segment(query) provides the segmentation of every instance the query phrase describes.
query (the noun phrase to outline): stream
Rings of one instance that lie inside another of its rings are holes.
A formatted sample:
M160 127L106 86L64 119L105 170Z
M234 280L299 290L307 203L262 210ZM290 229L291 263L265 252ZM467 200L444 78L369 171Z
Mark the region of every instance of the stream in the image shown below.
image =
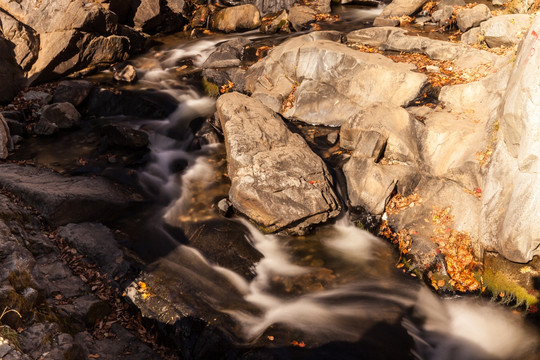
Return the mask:
M129 127L146 129L150 134L150 152L137 174L138 184L153 202L137 213L115 225L130 238L124 244L145 262L157 299L165 299L175 305L163 313L154 313L160 322L172 324L182 316L197 317L225 332L234 347L245 353L257 348L259 358L358 359L533 359L538 337L521 316L500 305L478 298L456 296L442 299L433 294L425 285L396 269L398 258L395 249L383 240L356 226L345 212L335 223L321 226L307 236L265 235L249 222L237 215L227 219L216 211L216 203L227 196L229 189L224 144L214 141L201 141L192 130L195 124L215 115L215 99L205 96L197 76L202 64L218 44L238 36L264 42L269 36L254 32L240 34L211 36L191 40L179 35L170 36L144 55L130 61L137 69L139 80L135 85L125 85L124 89L152 89L168 94L178 101L178 108L166 119L122 119ZM357 28L377 15L380 9L345 7L340 10L341 22L329 25L331 29ZM234 358L223 348L218 348L213 356L205 355L198 358ZM306 127L303 131L323 135L336 130ZM104 73L95 78L106 82L112 74ZM327 146L318 150L324 155L333 150ZM48 162L47 151L42 151L42 162ZM184 357L197 358L196 351ZM272 41L282 41L274 35Z

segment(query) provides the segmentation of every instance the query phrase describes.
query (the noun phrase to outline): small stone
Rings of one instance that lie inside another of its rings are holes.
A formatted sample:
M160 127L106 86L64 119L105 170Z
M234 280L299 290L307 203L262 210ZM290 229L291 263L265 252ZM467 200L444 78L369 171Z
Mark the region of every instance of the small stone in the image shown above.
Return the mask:
M336 130L335 132L332 132L327 135L327 141L329 145L334 145L336 144L338 140L339 134Z
M123 82L127 82L130 83L134 82L137 78L137 74L136 70L133 65L129 64L119 71L115 71L113 76L115 80Z
M230 201L228 199L224 198L217 203L217 207L218 211L222 216L229 217L232 215L233 211L232 205Z
M393 19L378 17L374 20L373 25L375 27L396 27L400 25L400 21L396 19Z

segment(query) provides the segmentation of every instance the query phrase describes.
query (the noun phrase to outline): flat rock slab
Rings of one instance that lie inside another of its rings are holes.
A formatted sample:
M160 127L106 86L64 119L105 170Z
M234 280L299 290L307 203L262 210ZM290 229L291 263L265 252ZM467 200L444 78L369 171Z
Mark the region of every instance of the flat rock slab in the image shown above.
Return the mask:
M21 198L40 212L52 225L60 225L85 221L102 221L114 218L119 212L135 202L142 201L142 197L127 190L103 178L97 177L65 177L50 170L12 164L2 164L0 168L0 185Z
M332 179L323 161L313 153L305 141L297 134L293 134L286 126L279 116L257 100L238 93L230 93L219 97L217 104L218 114L223 128L229 164L229 175L231 182L230 199L235 209L246 215L271 232L286 229L291 232L300 232L312 224L316 224L338 215L340 210L339 202L332 188Z

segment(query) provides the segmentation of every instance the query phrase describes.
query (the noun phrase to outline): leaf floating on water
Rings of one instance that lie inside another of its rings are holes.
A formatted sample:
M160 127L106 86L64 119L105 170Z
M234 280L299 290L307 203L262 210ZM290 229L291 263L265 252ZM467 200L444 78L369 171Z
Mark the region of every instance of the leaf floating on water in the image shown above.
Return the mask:
M292 340L294 341L291 341L291 345L298 347L304 348L307 345L302 341L300 341L300 342L296 340Z

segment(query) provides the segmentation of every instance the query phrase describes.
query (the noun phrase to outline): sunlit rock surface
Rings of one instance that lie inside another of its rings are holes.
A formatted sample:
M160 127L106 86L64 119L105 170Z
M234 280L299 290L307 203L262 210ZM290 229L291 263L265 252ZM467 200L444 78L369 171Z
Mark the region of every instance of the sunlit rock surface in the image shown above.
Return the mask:
M230 199L236 209L272 232L286 228L295 231L300 231L310 225L322 222L339 214L340 206L332 187L332 179L323 161L311 151L307 144L300 136L289 131L279 116L258 101L238 93L231 93L220 96L217 103L218 113L224 133L229 164L229 176L231 180Z

